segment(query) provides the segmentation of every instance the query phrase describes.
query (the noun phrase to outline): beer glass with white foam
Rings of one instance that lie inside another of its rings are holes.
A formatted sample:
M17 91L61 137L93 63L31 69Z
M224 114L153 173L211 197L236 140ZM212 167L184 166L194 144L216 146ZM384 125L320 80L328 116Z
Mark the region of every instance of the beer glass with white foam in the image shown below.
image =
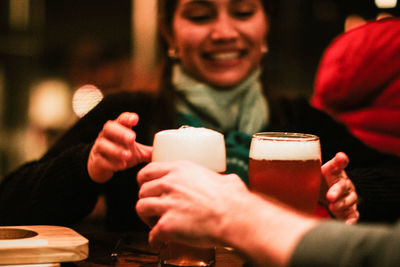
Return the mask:
M249 158L249 186L251 190L264 194L297 209L310 214L314 213L318 202L321 178L321 153L319 137L314 135L298 133L274 132L267 132L254 134L251 142Z
M174 161L187 160L201 165L219 173L224 173L226 170L226 157L224 136L220 133L210 129L184 126L178 129L165 130L157 133L154 138L153 147L152 161ZM182 244L172 243L167 243L165 248L160 251L160 262L161 266L213 266L215 261L215 248L194 248Z

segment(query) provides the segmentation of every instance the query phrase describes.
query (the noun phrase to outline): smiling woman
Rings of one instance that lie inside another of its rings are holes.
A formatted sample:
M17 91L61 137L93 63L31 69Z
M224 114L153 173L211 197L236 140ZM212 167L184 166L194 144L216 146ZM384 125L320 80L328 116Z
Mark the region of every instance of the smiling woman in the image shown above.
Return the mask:
M366 147L355 138L341 125L320 111L311 108L306 100L272 99L266 95L266 85L262 80L264 69L260 66L266 49L269 26L268 0L159 0L158 19L162 43L160 54L164 58L159 94L125 92L108 95L60 138L40 160L25 164L6 176L0 186L0 224L50 224L75 225L80 222L92 211L99 196L105 195L107 210L105 222L110 230L149 230L133 210L137 199L139 188L134 178L145 162L151 161L153 135L159 131L184 125L210 128L225 134L227 164L225 172L238 174L244 181L248 182L248 159L250 142L254 133L266 131L286 131L310 133L320 136L323 162L333 158L337 152L343 151L351 158L347 174L362 193L364 208L373 210L370 217L360 217L364 219L378 218L388 220L398 217L399 194L392 182L388 188L396 197L388 199L362 188L375 188L374 183L392 180L400 184L398 162L387 161L386 157ZM333 214L341 219L358 218L354 200L356 195L350 181L343 183L339 178L336 185L337 193L327 201L323 190L320 200L334 208Z
M177 55L185 71L197 79L218 87L227 87L236 85L259 66L260 61L266 48L266 38L268 23L260 1L225 1L221 2L203 1L193 1L183 0L178 6L170 30L164 28L163 32L171 48L177 51Z

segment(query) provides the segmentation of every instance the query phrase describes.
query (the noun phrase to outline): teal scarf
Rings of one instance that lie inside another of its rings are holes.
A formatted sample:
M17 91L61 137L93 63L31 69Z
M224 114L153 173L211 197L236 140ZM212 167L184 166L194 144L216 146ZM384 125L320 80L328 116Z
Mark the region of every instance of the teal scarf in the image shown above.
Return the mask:
M173 69L172 82L176 91L176 100L178 116L178 126L183 125L187 125L197 127L205 127L216 130L224 134L225 138L227 157L227 173L237 173L247 184L248 178L248 160L249 150L252 134L264 130L268 123L268 103L262 92L262 88L259 78L261 71L257 69L243 81L237 85L227 90L218 90L205 83L200 82L186 74L178 63Z

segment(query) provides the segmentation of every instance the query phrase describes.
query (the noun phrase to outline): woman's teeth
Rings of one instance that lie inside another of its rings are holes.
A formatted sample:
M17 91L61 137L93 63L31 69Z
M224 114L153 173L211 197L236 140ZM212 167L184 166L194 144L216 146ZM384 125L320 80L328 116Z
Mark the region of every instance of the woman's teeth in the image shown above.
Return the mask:
M222 61L227 60L234 60L239 58L240 57L240 53L238 52L230 52L228 53L219 53L211 54L210 57L211 59L216 60Z

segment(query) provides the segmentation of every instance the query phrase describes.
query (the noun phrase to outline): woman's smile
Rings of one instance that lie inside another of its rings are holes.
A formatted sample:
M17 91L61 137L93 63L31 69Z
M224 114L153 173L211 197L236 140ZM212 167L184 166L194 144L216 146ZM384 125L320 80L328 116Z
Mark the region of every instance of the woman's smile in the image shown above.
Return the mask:
M228 61L237 60L243 57L243 52L239 51L235 51L229 52L229 51L227 52L216 52L206 53L204 54L204 58L209 60L216 61Z

